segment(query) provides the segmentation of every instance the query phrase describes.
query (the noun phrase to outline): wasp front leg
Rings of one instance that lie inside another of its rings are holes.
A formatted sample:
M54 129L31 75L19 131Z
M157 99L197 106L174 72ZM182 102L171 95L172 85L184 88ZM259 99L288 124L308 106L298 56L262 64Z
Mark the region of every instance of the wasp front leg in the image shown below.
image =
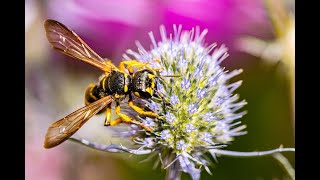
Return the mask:
M160 62L160 60L153 60L149 62L140 62L136 60L129 60L127 61L122 61L119 65L119 69L123 71L126 69L128 70L131 75L134 73L133 68L140 68L144 67L152 71L158 71L164 69L162 68L153 68L148 65L152 62ZM126 65L127 67L124 66Z
M134 110L141 115L147 116L150 117L159 118L159 115L158 114L151 111L146 111L139 107L135 105L134 105L131 94L129 97L128 105Z
M112 126L118 125L118 124L122 123L135 124L140 126L146 130L150 132L151 132L154 130L146 126L142 123L138 121L134 120L131 119L131 118L124 114L120 112L120 104L118 100L116 102L115 113L120 117L116 119L112 121L111 121L109 125Z

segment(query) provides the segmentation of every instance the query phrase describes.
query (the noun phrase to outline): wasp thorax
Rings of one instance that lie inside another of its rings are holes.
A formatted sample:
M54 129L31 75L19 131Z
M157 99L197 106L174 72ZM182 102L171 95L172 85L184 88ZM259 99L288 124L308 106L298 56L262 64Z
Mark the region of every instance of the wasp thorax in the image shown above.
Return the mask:
M144 99L151 98L153 95L155 87L155 76L153 72L147 69L145 69L143 70L138 71L134 74L133 81L133 93L137 96Z
M112 71L109 75L105 77L100 81L100 85L107 94L111 95L115 94L122 95L129 93L131 91L132 81L131 77L128 75L122 72L118 71Z

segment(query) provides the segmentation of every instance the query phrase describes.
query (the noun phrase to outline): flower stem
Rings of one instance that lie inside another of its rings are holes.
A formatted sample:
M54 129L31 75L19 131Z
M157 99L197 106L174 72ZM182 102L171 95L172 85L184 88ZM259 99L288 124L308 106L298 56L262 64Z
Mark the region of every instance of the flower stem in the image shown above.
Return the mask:
M295 148L283 148L281 147L279 148L267 151L249 152L244 152L230 151L226 150L214 149L210 150L211 153L213 153L221 155L237 157L250 157L263 156L270 155L281 152L294 152L295 150Z
M286 157L285 157L280 153L276 153L272 155L282 166L284 169L289 175L292 180L296 179L295 178L295 171L293 167L291 165Z
M179 161L175 161L174 163L167 168L166 180L180 180L181 176L180 166Z
M130 149L125 147L121 145L112 144L108 145L101 144L93 142L91 142L85 139L77 137L70 137L69 140L73 141L94 149L107 152L127 152L133 154L139 154L137 155L144 154L148 154L152 152L151 150L137 149Z

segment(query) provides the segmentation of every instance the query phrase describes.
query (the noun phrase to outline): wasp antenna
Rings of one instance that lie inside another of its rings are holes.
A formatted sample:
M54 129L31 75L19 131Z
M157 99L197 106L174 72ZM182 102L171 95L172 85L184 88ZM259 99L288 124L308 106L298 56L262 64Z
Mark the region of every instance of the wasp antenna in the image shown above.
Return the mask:
M163 76L159 76L162 77L181 77L181 75L161 75Z
M172 78L176 77L174 78L179 77L181 77L181 75L157 75L156 78L159 78L157 79L164 81L162 82L166 83L166 80L163 78L170 77L174 77Z

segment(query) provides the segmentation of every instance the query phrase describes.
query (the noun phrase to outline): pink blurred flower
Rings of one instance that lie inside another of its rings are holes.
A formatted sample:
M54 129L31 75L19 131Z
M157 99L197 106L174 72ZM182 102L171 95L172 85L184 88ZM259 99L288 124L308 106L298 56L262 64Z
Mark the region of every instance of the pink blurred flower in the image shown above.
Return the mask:
M28 180L44 180L42 179L51 180L57 180L62 179L64 175L65 170L64 172L65 167L64 166L66 162L66 157L65 152L62 148L57 148L52 150L48 150L44 149L42 143L42 138L40 144L40 138L39 141L35 142L36 141L30 142L30 140L29 139L27 143L26 141L25 156L25 179Z
M262 35L269 31L269 27L264 10L262 0L174 0L168 1L152 0L120 0L116 1L98 0L89 1L83 0L71 0L67 1L61 0L54 1L49 1L47 6L48 12L48 17L59 21L76 31L90 46L102 56L115 60L120 61L125 50L135 48L134 40L138 40L143 44L150 44L149 39L145 34L150 31L158 31L160 24L164 24L169 33L173 32L172 27L173 24L182 24L183 28L186 29L197 26L201 29L207 28L209 32L205 39L209 43L216 42L220 44L225 44L233 51L233 40L238 36L244 34L248 34L257 36ZM160 36L156 37L156 41Z

